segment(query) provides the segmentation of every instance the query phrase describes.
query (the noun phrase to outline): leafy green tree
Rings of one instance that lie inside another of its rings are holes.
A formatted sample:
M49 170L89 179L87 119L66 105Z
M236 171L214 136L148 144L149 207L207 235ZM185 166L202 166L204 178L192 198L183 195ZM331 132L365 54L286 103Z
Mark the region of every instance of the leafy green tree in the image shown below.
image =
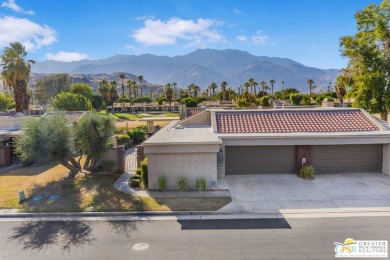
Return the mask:
M5 83L5 87L13 90L13 96L16 104L15 106L16 112L22 112L26 114L28 110L30 97L28 93L27 88L31 70L31 66L35 63L33 60L26 60L27 53L24 46L18 42L14 42L10 44L10 47L5 47L2 56L1 55L2 65L1 63L2 69L1 76Z
M92 95L93 97L92 88L90 85L83 83L76 83L72 85L71 84L70 91L72 93L79 94L83 96L89 100L92 101Z
M95 93L92 97L92 102L91 104L93 109L97 110L95 111L100 111L101 107L102 109L103 104L103 100L101 96L96 94Z
M342 37L340 43L342 56L349 59L348 64L346 69L351 77L351 91L355 99L354 106L361 107L372 113L380 113L382 119L387 121L387 112L390 102L390 92L389 88L390 80L390 5L388 0L384 0L381 4L377 5L373 4L368 5L364 10L359 10L355 15L357 27L357 31L355 35Z
M36 98L41 105L43 105L47 104L50 100L50 99L54 97L61 92L66 92L70 91L70 88L72 80L70 75L68 74L63 73L61 74L55 74L49 75L35 82L35 92L34 94Z
M51 103L56 110L67 111L86 111L91 110L91 101L89 100L85 97L79 94L71 93L67 92L63 92L58 94L55 98L52 98Z
M303 95L299 93L294 93L290 94L290 100L292 105L300 105L303 98Z
M303 105L310 105L311 103L311 98L310 94L308 95L309 94L304 94L302 100Z
M110 117L106 116L99 115L98 113L88 113L79 120L75 129L75 134L76 140L77 145L81 148L83 154L86 155L86 160L84 165L84 169L92 170L92 171L96 169L103 155L108 143L110 139L114 134L115 125Z
M41 117L40 119L32 119L27 121L23 133L15 140L15 150L22 162L26 164L37 163L46 163L52 161L57 161L70 170L69 177L74 177L81 169L79 161L74 158L80 154L76 146L76 142L72 131L73 127L66 119L64 115L60 114L58 115Z
M258 101L257 103L263 107L269 107L270 105L270 97L268 96L264 96L260 98L256 101Z
M280 91L281 99L284 100L290 99L290 95L296 93L300 93L298 89L294 88L285 88L287 89L283 89Z
M9 100L5 94L1 92L0 93L0 111L4 111L8 109L9 105Z
M158 101L159 105L163 105L162 104L164 101L167 102L168 102L168 100L165 96L161 96L157 98L156 101L157 103Z
M198 104L196 100L194 98L189 97L181 99L181 102L185 102L187 107L197 107L197 103Z

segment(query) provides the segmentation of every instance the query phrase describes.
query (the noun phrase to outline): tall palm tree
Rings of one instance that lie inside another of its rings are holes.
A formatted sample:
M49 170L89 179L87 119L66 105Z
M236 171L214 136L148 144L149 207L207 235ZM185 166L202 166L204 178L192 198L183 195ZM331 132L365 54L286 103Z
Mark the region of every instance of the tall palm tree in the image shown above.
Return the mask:
M266 82L265 81L261 81L260 84L262 87L262 94L265 95L266 95L266 92L265 92L267 85L266 87Z
M107 111L107 103L109 100L109 88L110 90L109 84L107 80L101 80L98 84L98 91L101 96L103 101L104 101L105 107L106 113Z
M113 103L117 98L117 82L113 80L114 81L110 81L110 85L109 94L110 102Z
M200 87L194 84L192 88L193 88L194 94L194 98L197 98L198 96L198 91L201 90Z
M171 86L173 85L171 83L167 83L166 85L165 83L165 89L164 87L165 95L166 98L169 102L169 113L171 110L171 104L173 97L173 90Z
M122 110L125 110L125 102L124 98L125 98L124 94L125 86L124 84L124 80L126 77L125 73L121 73L120 72L119 77L121 80L122 96Z
M333 82L329 82L327 88L327 92L330 92L331 91L332 83Z
M142 82L143 78L144 79L142 75L140 75L136 78L139 80L140 95L141 98L143 98Z
M221 89L222 93L223 101L226 101L226 88L228 84L226 81L223 81L221 84Z
M181 88L179 89L180 99L184 98L183 97L183 96L186 92Z
M171 83L171 84L173 88L173 100L176 100L177 91L176 90L177 82L175 82Z
M244 85L245 88L248 93L249 91L250 83L249 82L245 82Z
M215 91L217 88L218 87L216 83L212 82L208 87L212 92L212 96L214 99L215 95Z
M22 112L27 114L29 106L29 102L30 98L27 92L27 87L30 75L31 70L31 66L36 63L32 60L26 60L27 53L24 46L18 42L14 42L10 44L10 47L5 47L5 48L1 57L2 63L2 69L1 76L5 84L8 88L13 90L15 105L16 112Z
M209 91L211 91L207 88L206 90L205 88L206 93L206 97L209 97Z
M285 82L283 81L281 82L283 86L282 87L283 90L285 86L284 87Z
M271 97L273 97L274 93L274 86L275 80L271 79L269 83L271 84Z
M311 97L314 82L312 79L309 79L307 82L307 83L309 86L309 93Z

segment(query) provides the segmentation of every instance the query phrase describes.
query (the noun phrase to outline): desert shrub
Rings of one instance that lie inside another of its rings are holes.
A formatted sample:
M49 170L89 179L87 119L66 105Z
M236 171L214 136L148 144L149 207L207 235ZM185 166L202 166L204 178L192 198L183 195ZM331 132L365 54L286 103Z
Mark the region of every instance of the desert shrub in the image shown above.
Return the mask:
M127 132L127 133L130 137L133 140L134 144L140 144L145 140L146 130L138 128L135 128L128 131Z
M188 181L187 177L183 176L180 176L178 180L178 187L180 192L184 192L188 191Z
M117 144L120 145L124 144L130 141L131 139L129 135L127 134L118 134L117 137Z
M145 189L149 188L148 187L148 173L147 162L147 158L146 158L142 161L141 166L141 179L142 187Z
M206 189L206 179L203 177L198 177L196 180L196 186L198 191L201 192L205 191Z
M313 180L315 177L315 170L313 166L311 165L305 165L307 166L303 166L300 171L300 177L304 179L311 180Z
M136 188L140 186L140 180L138 179L131 179L130 184L130 185L132 188Z
M113 172L115 168L115 162L111 160L102 160L101 165L102 166L104 171L109 172Z
M158 181L158 186L160 191L165 191L166 189L166 177L162 175L163 176L159 176Z
M136 174L132 176L131 179L136 179L141 180L141 176L140 175L136 175Z

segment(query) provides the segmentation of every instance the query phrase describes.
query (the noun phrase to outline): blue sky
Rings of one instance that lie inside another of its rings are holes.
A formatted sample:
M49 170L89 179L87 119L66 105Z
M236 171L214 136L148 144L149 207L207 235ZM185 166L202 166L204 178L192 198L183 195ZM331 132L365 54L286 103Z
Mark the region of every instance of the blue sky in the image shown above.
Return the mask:
M138 54L148 53L171 56L186 54L199 48L226 49L230 48L243 50L259 56L271 56L289 58L308 66L323 68L343 68L347 61L341 57L339 51L339 37L355 33L356 27L354 17L355 12L371 3L380 4L379 0L237 0L194 0L190 1L178 0L110 0L0 0L0 48L2 49L12 41L19 41L25 44L32 59L41 60L49 59L64 61L105 58L117 54Z

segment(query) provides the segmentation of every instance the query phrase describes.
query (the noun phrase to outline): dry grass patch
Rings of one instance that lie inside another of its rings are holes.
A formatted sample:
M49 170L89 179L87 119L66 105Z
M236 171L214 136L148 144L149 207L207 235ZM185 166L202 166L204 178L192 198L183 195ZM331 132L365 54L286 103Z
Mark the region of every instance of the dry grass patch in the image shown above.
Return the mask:
M110 175L102 174L90 175L78 174L75 179L68 178L68 171L64 166L53 164L43 165L45 166L33 167L24 167L13 170L0 176L0 208L18 208L22 212L55 212L100 211L167 211L171 210L176 211L217 210L230 202L230 198L161 198L137 197L122 193L118 191L114 188L113 184L118 175ZM19 205L19 196L18 194L20 190L24 190L27 198L30 198L25 202ZM37 195L43 195L43 200L34 202L32 198ZM59 199L51 201L47 199L52 195L59 195Z

